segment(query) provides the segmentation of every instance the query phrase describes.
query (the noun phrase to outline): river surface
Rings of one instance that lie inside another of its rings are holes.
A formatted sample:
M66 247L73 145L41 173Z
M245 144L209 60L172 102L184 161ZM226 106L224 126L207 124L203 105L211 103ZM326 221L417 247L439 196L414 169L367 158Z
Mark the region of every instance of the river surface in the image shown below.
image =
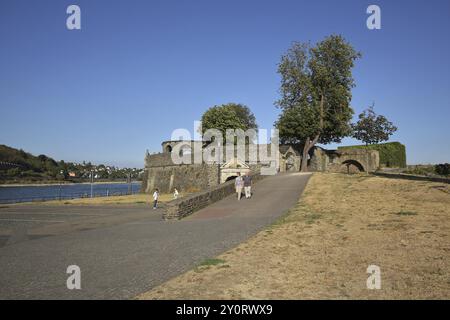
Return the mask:
M92 184L92 192L91 189L91 184L78 184L31 186L0 186L0 203L11 203L36 201L72 199L92 196L97 197L124 195L130 193L138 193L140 190L141 182L133 182L131 185L127 183L104 183Z

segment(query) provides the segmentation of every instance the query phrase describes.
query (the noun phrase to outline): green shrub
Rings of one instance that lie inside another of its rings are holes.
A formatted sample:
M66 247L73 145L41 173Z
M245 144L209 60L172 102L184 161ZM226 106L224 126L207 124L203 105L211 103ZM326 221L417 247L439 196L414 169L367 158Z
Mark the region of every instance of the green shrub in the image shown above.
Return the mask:
M408 168L407 169L403 171L403 173L417 175L423 175L427 176L432 175L435 171L433 166L421 165L416 165L414 166L408 166Z
M395 167L406 168L406 150L404 145L398 142L388 142L390 143L372 144L367 146L363 145L349 146L338 147L338 149L347 149L351 148L354 149L362 149L366 148L371 150L375 150L379 151L380 161L380 166L389 167Z
M449 175L450 173L450 164L446 163L444 164L437 164L434 169L436 174L441 175Z

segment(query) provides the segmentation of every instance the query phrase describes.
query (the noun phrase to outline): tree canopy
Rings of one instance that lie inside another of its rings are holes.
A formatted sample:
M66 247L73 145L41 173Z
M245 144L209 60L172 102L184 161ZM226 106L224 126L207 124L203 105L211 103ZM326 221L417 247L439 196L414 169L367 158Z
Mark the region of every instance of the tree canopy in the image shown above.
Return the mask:
M256 129L257 127L256 119L254 115L248 107L242 104L230 103L222 105L210 107L201 117L202 125L202 133L206 132L209 129L216 129L221 131L224 137L227 129L241 129L245 131L249 129Z
M390 135L397 131L397 127L384 116L382 115L377 115L373 109L373 106L372 106L362 112L358 117L359 119L357 123L352 125L353 132L352 136L357 139L363 142L367 145L382 142L388 140Z
M290 49L281 57L281 61L278 66L278 72L281 77L280 93L281 97L275 104L283 110L275 124L279 130L281 142L299 144L303 147L302 160L302 171L306 170L307 164L306 160L310 149L317 143L327 144L333 142L340 142L343 137L348 136L351 132L350 122L353 114L353 110L350 105L351 97L351 89L355 86L352 74L353 62L361 56L341 35L332 35L313 46L308 43L294 42Z

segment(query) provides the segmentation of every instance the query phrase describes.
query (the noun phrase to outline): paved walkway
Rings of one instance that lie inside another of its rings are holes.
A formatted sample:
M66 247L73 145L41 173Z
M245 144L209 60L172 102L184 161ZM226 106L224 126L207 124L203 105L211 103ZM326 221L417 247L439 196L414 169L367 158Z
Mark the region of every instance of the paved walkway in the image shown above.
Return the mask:
M166 222L161 220L161 210L152 210L140 207L109 207L96 207L96 215L106 214L103 219L85 227L81 220L70 221L72 228L62 227L57 223L41 227L41 235L34 238L20 238L16 241L7 241L0 249L0 299L75 299L129 299L189 269L207 258L213 257L243 241L277 219L296 203L309 178L308 174L295 173L268 177L254 185L254 196L250 199L243 199L238 202L235 196L228 197L180 221L172 221ZM78 265L81 269L81 290L67 290L66 285L67 275L66 270L69 265ZM58 208L61 214L76 214L74 206ZM0 218L5 214L13 214L7 209L0 209ZM34 209L23 207L25 216ZM87 214L89 210L83 208L82 213Z

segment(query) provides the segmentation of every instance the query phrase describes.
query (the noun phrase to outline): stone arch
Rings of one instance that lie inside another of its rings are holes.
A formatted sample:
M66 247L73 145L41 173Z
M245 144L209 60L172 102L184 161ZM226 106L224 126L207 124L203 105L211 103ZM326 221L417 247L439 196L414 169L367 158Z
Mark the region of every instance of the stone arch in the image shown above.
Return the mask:
M180 148L180 154L179 154L180 156L187 155L191 155L192 153L192 148L190 146L186 145L185 145Z
M172 151L172 146L171 145L167 145L165 148L165 150L167 153L171 153Z
M239 174L242 175L249 172L250 170L249 166L236 158L232 160L231 160L220 167L220 183L223 183L232 179L236 178Z
M355 168L360 172L365 172L364 166L359 162L357 160L349 159L342 162L342 165L345 165L347 173L354 172L355 172Z

